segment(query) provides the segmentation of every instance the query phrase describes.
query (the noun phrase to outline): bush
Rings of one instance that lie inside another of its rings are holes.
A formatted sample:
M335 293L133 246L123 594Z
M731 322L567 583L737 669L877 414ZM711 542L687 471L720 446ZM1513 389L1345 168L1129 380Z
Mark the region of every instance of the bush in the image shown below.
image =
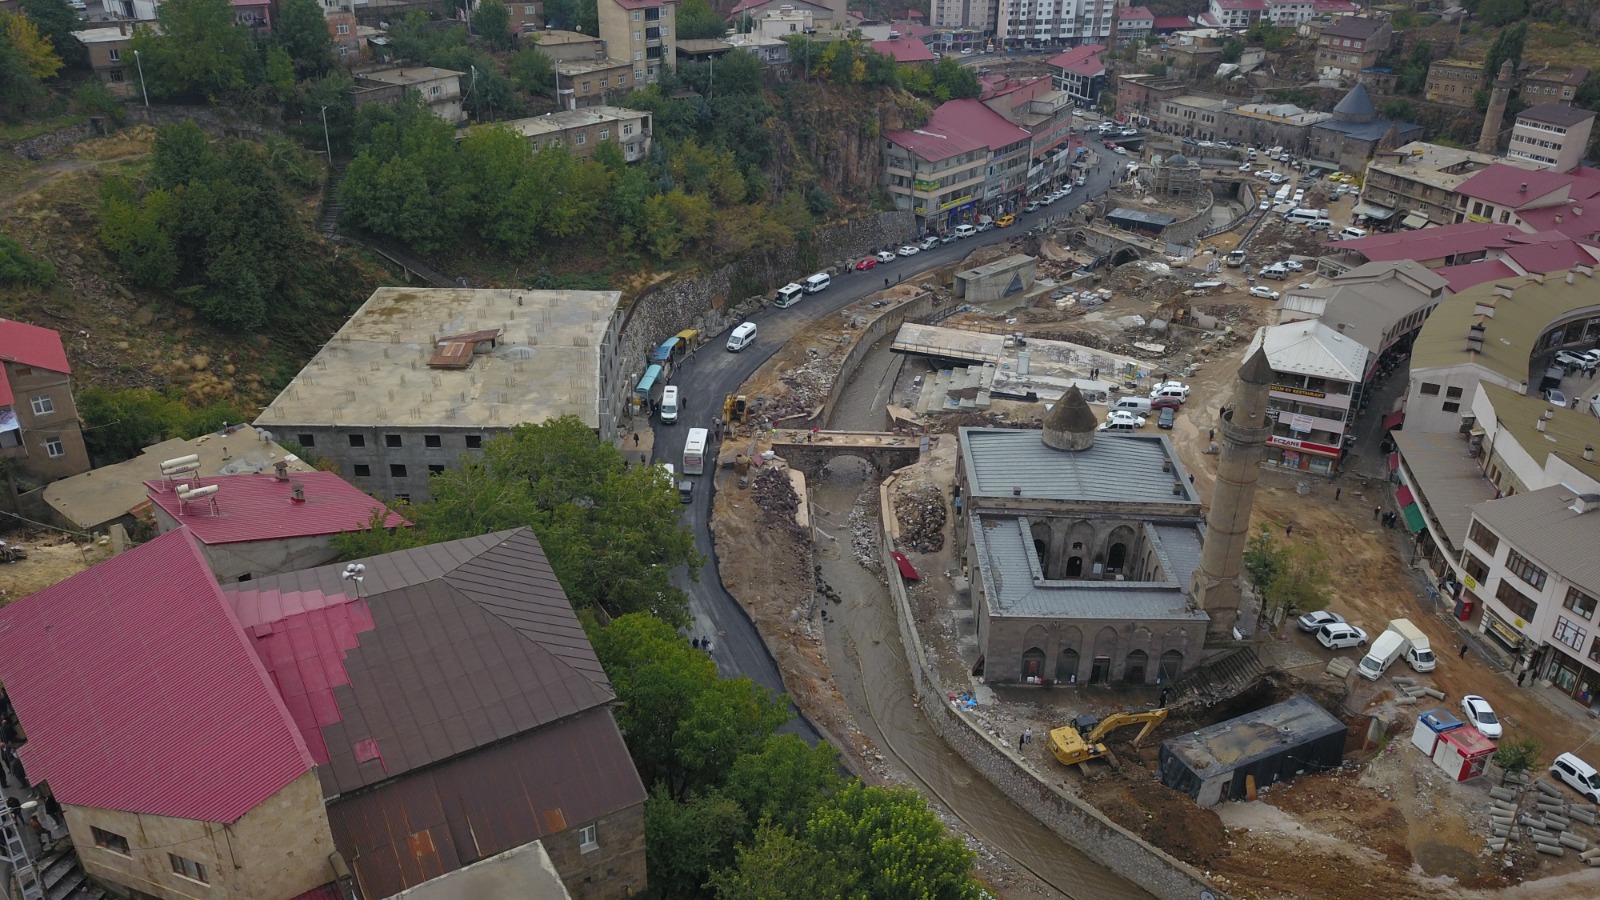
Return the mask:
M1501 742L1493 757L1494 762L1508 774L1517 774L1529 771L1537 765L1541 748L1537 740L1529 737Z
M0 284L18 284L37 287L48 286L56 277L56 270L49 262L35 257L22 248L16 241L4 233L0 233Z

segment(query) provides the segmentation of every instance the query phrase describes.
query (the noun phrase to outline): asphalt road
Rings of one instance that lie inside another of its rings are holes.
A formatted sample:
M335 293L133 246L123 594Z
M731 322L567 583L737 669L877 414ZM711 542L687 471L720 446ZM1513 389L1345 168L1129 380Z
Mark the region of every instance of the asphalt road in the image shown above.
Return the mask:
M1103 158L1099 169L1091 170L1084 187L1036 213L1020 215L1017 224L1008 229L995 229L863 272L836 275L829 289L785 310L770 306L747 319L758 324L757 342L736 354L724 350L724 337L713 338L675 371L672 382L679 387L684 409L676 425L655 424L654 461L681 467L683 446L688 428L706 427L720 414L723 398L736 390L807 323L830 314L884 288L884 278L906 277L958 261L979 247L1003 241L1048 219L1061 219L1091 198L1107 191L1115 166ZM782 676L749 617L722 585L709 529L709 513L715 478L710 471L695 478L694 501L684 507L699 551L707 561L694 580L686 568L674 573L674 581L687 592L692 623L687 633L692 637L710 637L719 670L725 676L744 675L776 692L785 692ZM819 735L799 713L787 729L814 741ZM795 272L796 281L810 273Z

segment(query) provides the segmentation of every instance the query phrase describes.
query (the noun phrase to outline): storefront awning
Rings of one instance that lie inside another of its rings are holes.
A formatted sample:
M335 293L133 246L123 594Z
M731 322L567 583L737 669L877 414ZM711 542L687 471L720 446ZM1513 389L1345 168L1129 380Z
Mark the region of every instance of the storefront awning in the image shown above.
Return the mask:
M1386 220L1393 216L1395 210L1372 203L1361 202L1355 205L1352 210L1352 214L1378 220Z
M1423 228L1429 225L1430 221L1428 217L1421 213L1413 212L1408 214L1402 221L1400 227L1414 230Z
M1404 410L1398 410L1385 416L1381 423L1383 431L1389 431L1401 426L1403 423L1405 416Z
M1400 463L1400 454L1396 452L1394 453L1390 453L1387 460L1387 469L1392 472L1398 470Z
M1425 522L1418 506L1412 504L1403 508L1403 514L1409 532L1415 534L1423 530Z
M1416 501L1409 487L1401 485L1396 492L1396 500L1398 505L1402 507L1413 505Z

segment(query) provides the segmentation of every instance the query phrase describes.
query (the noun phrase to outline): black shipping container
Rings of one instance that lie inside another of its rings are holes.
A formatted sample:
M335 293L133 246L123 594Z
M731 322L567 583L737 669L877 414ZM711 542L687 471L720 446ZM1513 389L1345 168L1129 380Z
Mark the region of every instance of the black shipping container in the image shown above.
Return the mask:
M1254 776L1257 790L1297 774L1334 768L1340 764L1348 728L1336 717L1302 693L1284 702L1162 742L1158 763L1163 783L1192 797L1202 806L1211 806L1225 799L1243 799L1247 792L1247 776Z

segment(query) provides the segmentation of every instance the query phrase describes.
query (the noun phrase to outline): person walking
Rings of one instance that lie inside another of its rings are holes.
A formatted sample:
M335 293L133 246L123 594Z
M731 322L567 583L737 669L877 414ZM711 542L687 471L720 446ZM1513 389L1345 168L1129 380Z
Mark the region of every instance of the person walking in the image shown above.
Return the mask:
M1517 680L1517 685L1519 688L1523 685L1527 675L1527 670L1523 669L1518 675Z
M1468 654L1470 647L1468 643L1463 643L1460 648L1458 658L1464 658Z
M1373 520L1378 520L1380 516L1381 512L1381 507L1375 507L1373 514Z
M1165 708L1167 705L1169 694L1169 688L1163 687L1160 692L1158 702L1158 708Z
M1294 526L1293 523L1288 523L1286 526L1286 536L1291 536L1293 531Z
M25 769L20 759L8 744L0 744L0 759L10 771L11 775L17 780L21 789L28 789L30 786Z

